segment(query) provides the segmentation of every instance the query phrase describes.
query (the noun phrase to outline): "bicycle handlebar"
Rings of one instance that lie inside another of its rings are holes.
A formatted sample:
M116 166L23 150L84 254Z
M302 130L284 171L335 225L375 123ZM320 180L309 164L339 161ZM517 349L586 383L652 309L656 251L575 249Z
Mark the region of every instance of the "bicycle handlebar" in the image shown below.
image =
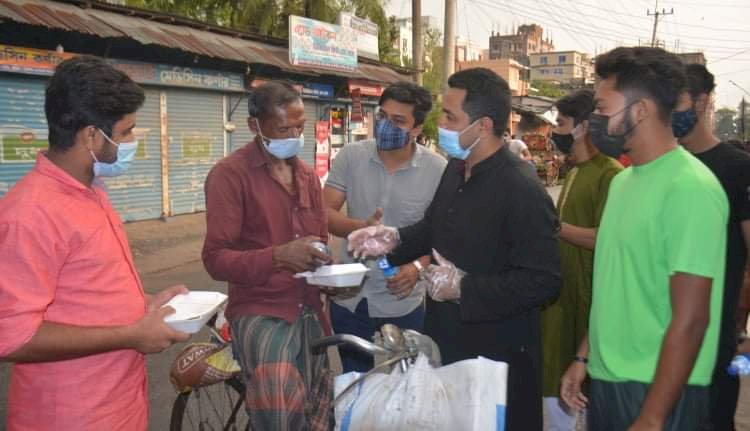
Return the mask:
M364 352L374 355L389 355L391 352L373 343L356 336L349 334L336 334L334 335L325 337L312 341L311 346L312 349L320 349L335 345L348 344Z

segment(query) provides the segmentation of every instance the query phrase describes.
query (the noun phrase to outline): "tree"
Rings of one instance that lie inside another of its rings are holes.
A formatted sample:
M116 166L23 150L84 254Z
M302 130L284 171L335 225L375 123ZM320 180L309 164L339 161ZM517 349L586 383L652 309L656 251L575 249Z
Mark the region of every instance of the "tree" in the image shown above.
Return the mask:
M739 133L736 117L737 117L737 110L725 107L715 111L715 124L714 133L721 141L725 141L738 138Z
M443 59L444 51L441 45L442 36L440 31L435 29L428 29L425 33L424 40L425 44L423 64L425 68L423 75L423 86L431 93L434 101L433 108L425 120L423 131L426 137L432 141L438 140L438 128L437 123L439 118L442 113L442 105L437 99L442 92L443 78Z
M428 29L425 33L424 40L425 44L423 64L425 68L423 75L423 86L428 89L433 96L437 96L442 92L443 78L443 59L444 51L441 44L442 38L441 32L436 29Z
M216 25L259 34L281 38L288 38L289 15L303 16L325 22L334 23L341 11L349 12L361 18L368 19L379 27L379 48L381 61L399 65L398 50L394 48L394 42L398 40L398 29L395 23L395 17L386 17L383 0L126 0L126 5L178 15Z
M544 81L533 81L530 86L538 91L531 93L532 95L548 97L556 99L561 97L567 94L559 86L553 83Z

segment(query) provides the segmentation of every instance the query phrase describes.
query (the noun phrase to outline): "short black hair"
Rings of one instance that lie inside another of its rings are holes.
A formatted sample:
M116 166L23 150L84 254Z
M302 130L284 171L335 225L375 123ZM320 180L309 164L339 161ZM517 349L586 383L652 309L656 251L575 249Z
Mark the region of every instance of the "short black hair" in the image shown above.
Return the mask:
M448 87L466 90L466 94L462 108L469 116L472 122L482 117L490 117L493 121L493 132L496 137L502 137L507 125L511 107L511 91L506 81L491 70L484 68L471 68L457 72L448 79Z
M686 87L692 98L696 98L703 94L711 94L716 87L714 76L704 65L698 64L690 64L685 66L685 68L687 83Z
M619 47L597 57L595 61L596 74L603 79L615 77L616 81L615 86L617 90L630 96L647 97L656 103L659 111L659 116L664 124L669 124L671 120L671 113L677 104L679 96L685 87L686 82L684 65L677 56L660 48L644 47Z
M66 151L74 145L76 134L82 129L92 125L98 127L111 138L113 125L126 115L134 113L142 106L145 99L144 91L124 73L116 69L102 59L90 56L79 56L61 62L56 68L46 87L45 98L45 112L49 131L48 138L51 149Z
M560 114L574 119L574 125L578 125L583 121L587 119L594 109L594 91L587 89L582 89L561 98L555 102L555 106Z
M432 108L432 101L431 96L428 90L411 82L405 81L400 81L386 88L379 99L379 106L381 106L388 100L393 100L397 102L414 106L415 127L422 125Z
M252 90L248 97L248 112L251 117L259 118L263 118L273 114L273 108L283 108L293 103L302 99L301 96L291 83L284 81L272 81L263 84Z

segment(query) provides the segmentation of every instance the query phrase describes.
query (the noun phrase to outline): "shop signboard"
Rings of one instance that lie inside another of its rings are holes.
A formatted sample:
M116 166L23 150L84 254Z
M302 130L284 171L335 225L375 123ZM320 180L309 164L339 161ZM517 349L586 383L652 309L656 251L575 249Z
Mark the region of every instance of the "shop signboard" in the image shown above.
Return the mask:
M370 21L360 18L348 13L342 12L339 15L339 25L346 28L350 28L354 31L356 38L358 56L373 59L379 61L379 43L378 36L379 30L377 25Z
M354 30L337 25L318 21L298 16L289 15L289 62L294 66L333 70L341 72L352 72L358 69L357 57L357 48Z
M383 88L380 84L374 83L368 81L355 79L349 79L348 84L350 95L353 90L359 90L361 95L364 96L380 97L383 92Z
M113 59L106 59L113 67L125 73L136 82L143 84L235 91L244 91L242 74L228 73L196 68L174 66ZM18 47L0 44L0 71L46 76L51 76L58 64L67 59L75 57L77 54Z
M360 123L364 121L363 109L362 104L361 90L357 88L351 91L352 108L351 115L351 123Z
M48 140L46 139L47 131L39 131L39 133L31 130L6 130L0 129L0 155L3 163L27 163L35 161L37 153L48 148Z

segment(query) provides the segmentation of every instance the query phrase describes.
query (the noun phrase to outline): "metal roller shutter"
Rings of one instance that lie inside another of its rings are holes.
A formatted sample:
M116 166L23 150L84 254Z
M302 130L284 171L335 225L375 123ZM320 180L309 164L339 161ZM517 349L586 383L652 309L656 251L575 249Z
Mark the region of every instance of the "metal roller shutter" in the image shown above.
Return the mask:
M241 95L235 94L227 95L228 101L228 112L237 104L239 99L239 104L232 115L232 121L236 126L235 131L229 135L229 140L228 151L232 152L244 146L255 138L255 134L250 131L247 122L247 98L244 97L240 100Z
M299 156L305 163L312 167L314 164L316 144L315 137L315 125L318 120L318 104L315 100L304 99L305 117L306 121L304 130L305 144Z
M44 108L46 79L0 74L0 198L4 195L16 182L33 168L37 151L48 147L48 130Z
M169 189L170 215L186 214L205 210L204 182L210 168L224 155L223 140L223 94L185 90L167 90L167 104L169 147Z
M162 212L162 197L160 135L159 91L155 89L145 88L146 99L142 108L138 111L135 131L139 144L136 158L126 173L118 177L104 179L108 192L113 205L124 221L132 221L159 218Z

